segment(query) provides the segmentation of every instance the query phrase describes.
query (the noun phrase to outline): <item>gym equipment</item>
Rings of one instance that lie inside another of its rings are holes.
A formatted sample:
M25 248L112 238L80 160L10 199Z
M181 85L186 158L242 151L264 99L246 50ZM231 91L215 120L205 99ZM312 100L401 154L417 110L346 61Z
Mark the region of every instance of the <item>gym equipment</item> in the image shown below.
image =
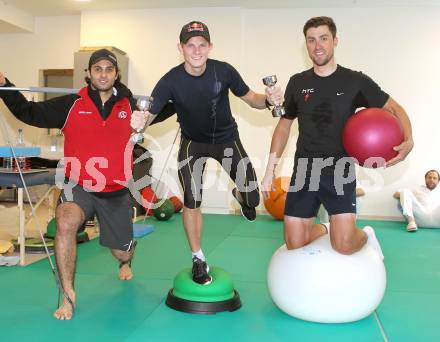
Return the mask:
M359 251L351 255L344 255L337 252L331 246L329 235L326 234L303 248L288 250L284 244L273 255L269 265L267 279L269 292L274 303L287 314L303 320L324 323L341 323L359 320L371 314L378 306L383 298L386 286L386 270L382 260L374 249L368 243Z
M53 239L55 239L56 235L57 228L56 224L56 220L57 219L53 218L48 222L46 233L44 234L44 238ZM85 224L78 230L77 234L76 239L77 237L77 243L81 243L84 242L89 241L89 237L87 233L84 231L86 226Z
M45 243L48 249L49 253L52 253L54 250L54 240L49 238L45 238L44 241L40 238L27 238L26 237L24 247L25 245L25 252L32 254L46 253L45 252L45 247L44 243ZM19 248L19 244L17 240L12 240L12 242L15 248Z
M346 123L344 128L342 137L343 145L348 155L356 159L359 165L372 168L381 167L388 161L396 156L397 152L392 148L399 145L404 141L403 129L398 119L386 110L378 108L368 108L360 111L351 116Z
M76 240L77 238L77 243L81 243L85 242L90 241L89 237L87 233L88 232L82 231L84 230L79 230L77 233Z
M168 199L172 202L172 203L174 207L174 212L177 213L181 211L183 207L183 203L182 202L177 196L173 196Z
M153 215L153 211L154 203L156 203L157 199L157 197L154 191L151 187L152 186L146 186L141 192L142 205L144 208L146 212L146 216L151 216Z
M137 108L138 110L143 112L151 110L153 98L148 96L142 96L144 97L139 97L137 100ZM134 144L140 144L144 142L144 136L142 132L146 127L148 127L149 123L146 123L144 128L137 129L135 134L132 135L131 140Z
M4 256L0 255L0 266L14 266L19 264L20 260L19 256Z
M56 220L57 219L53 218L48 222L47 227L46 233L44 236L48 238L55 239L57 227L56 226Z
M44 93L65 94L76 94L78 93L80 89L67 88L45 87L0 87L0 91L18 91L23 92ZM134 95L132 96L136 99L145 97L145 95Z
M158 207L153 209L153 213L156 218L161 221L165 221L171 218L174 213L174 207L170 200L168 199L161 199L157 200L156 205L159 204L159 206Z
M241 302L239 294L234 288L232 280L229 274L219 267L212 267L209 273L212 278L212 283L208 285L203 285L196 283L192 280L191 268L187 268L178 273L174 280L173 288L169 290L166 301L166 305L175 310L191 313L206 314L213 314L224 311L235 311L241 307Z
M283 220L284 216L284 211L287 194L290 184L291 177L277 177L274 181L274 190L271 190L267 199L264 200L264 205L266 209L275 219L279 220Z
M154 230L154 226L150 224L145 224L143 219L139 219L139 220L133 223L133 237L135 238L139 238L149 234L153 232Z
M277 82L277 77L276 75L272 75L270 76L264 77L262 80L264 85L270 88L273 88ZM272 110L272 116L275 117L281 117L285 115L286 113L286 111L283 105L277 104L279 105L275 105Z
M4 240L0 239L0 255L5 254L12 254L14 251L14 246L10 241L6 240Z

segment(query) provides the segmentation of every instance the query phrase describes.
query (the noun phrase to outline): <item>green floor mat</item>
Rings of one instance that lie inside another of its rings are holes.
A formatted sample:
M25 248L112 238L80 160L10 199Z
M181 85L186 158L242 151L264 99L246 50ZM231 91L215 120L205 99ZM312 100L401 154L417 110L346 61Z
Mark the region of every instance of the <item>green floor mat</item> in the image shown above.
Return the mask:
M192 341L195 333L215 341L232 341L236 340L253 342L254 341L336 341L340 342L347 341L381 341L381 333L372 316L355 323L338 325L310 323L295 319L283 313L274 306L268 296L265 284L248 282L237 282L236 287L239 291L244 306L237 311L231 313L227 312L213 315L196 315L179 312L170 309L162 303L144 323L129 336L128 341L139 341L146 338L153 341L165 340L170 341Z
M78 259L76 281L78 304L74 319L69 322L60 322L51 317L56 305L57 290L47 259L26 267L0 267L0 288L1 298L0 325L3 339L42 341L140 341L192 341L196 335L219 341L383 341L379 325L374 315L351 324L319 324L301 321L284 314L271 301L266 285L267 266L274 252L283 242L283 223L264 215L258 216L256 222L248 222L242 216L220 215L204 215L203 248L209 263L223 268L231 274L244 306L236 312L206 316L187 314L172 310L163 304L176 272L191 265L191 257L180 215L174 215L172 220L161 222L151 218L146 222L155 226L155 232L139 240L133 265L135 276L131 282L118 281L118 266L107 248L99 246L98 239L78 246ZM359 220L358 226L372 225L382 246L388 277L388 284L385 297L378 309L378 316L390 341L439 341L438 316L440 309L440 272L437 264L440 257L440 230L419 229L415 234L406 233L404 222L371 221Z
M387 291L383 300L377 311L382 324L390 341L408 342L412 341L423 342L429 342L440 341L439 315L440 311L440 291L435 294L428 294L417 292L401 292ZM437 280L437 286L440 286L440 284Z
M24 297L16 290L15 302L8 300L8 310L0 310L0 320L2 328L2 338L9 338L20 341L49 341L53 340L76 341L97 341L105 339L107 341L121 341L148 318L148 317L164 299L164 290L167 282L160 280L151 280L147 282L138 280L127 282L119 281L115 277L92 275L77 275L76 279L77 301L77 306L74 319L70 321L58 321L51 316L56 307L57 292L52 280L40 271L30 271L27 277L33 279L32 289L21 288L20 292L26 293ZM1 307L5 307L3 302Z

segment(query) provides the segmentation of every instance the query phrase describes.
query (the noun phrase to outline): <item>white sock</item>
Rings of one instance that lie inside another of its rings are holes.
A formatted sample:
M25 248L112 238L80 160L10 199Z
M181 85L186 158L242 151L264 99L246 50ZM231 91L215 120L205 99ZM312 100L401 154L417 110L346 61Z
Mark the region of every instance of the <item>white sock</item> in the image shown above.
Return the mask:
M206 259L202 250L201 249L195 252L192 252L192 257L197 257L199 259L203 261L206 261Z
M330 234L330 223L328 222L321 222L322 225L326 228L327 232L327 234Z
M363 229L363 230L367 235L368 239L367 242L370 246L376 250L381 260L384 260L384 256L381 249L380 244L375 234L374 229L370 226L365 226Z

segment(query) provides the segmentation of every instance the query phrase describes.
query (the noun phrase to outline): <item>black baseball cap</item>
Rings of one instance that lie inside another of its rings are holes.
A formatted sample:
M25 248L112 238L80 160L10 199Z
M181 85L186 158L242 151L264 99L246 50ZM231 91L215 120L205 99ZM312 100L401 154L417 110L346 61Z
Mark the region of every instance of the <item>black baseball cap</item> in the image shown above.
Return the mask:
M117 59L115 55L115 54L110 51L106 49L101 49L93 52L89 60L89 71L91 67L91 66L100 61L101 60L106 60L110 61L118 70Z
M196 36L200 36L204 38L209 42L210 42L210 36L208 28L205 24L199 21L192 21L189 23L184 25L182 28L180 35L180 43L185 44L191 38Z

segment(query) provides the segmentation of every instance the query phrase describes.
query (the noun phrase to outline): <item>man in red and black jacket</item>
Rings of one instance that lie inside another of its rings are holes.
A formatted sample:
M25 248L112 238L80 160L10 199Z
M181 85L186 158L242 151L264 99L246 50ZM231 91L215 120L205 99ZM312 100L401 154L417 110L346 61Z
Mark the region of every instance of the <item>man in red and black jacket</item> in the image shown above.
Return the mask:
M18 91L1 91L0 97L16 118L30 125L43 128L60 128L65 136L64 155L65 182L61 196L62 203L56 209L57 231L55 245L56 260L64 295L64 301L54 314L57 319L67 320L72 318L76 297L73 285L76 259L76 233L83 223L96 215L100 226L100 244L109 248L114 256L120 263L119 279L124 280L132 279L131 261L134 250L131 215L131 202L128 184L132 177L132 162L131 153L133 146L131 139L132 132L143 128L148 118L141 112L136 110L136 102L128 88L121 83L116 56L106 48L94 52L90 57L86 80L88 85L75 94L67 95L40 102L29 101ZM173 105L169 105L154 120L158 123L174 113ZM0 87L10 87L14 85L0 73Z

